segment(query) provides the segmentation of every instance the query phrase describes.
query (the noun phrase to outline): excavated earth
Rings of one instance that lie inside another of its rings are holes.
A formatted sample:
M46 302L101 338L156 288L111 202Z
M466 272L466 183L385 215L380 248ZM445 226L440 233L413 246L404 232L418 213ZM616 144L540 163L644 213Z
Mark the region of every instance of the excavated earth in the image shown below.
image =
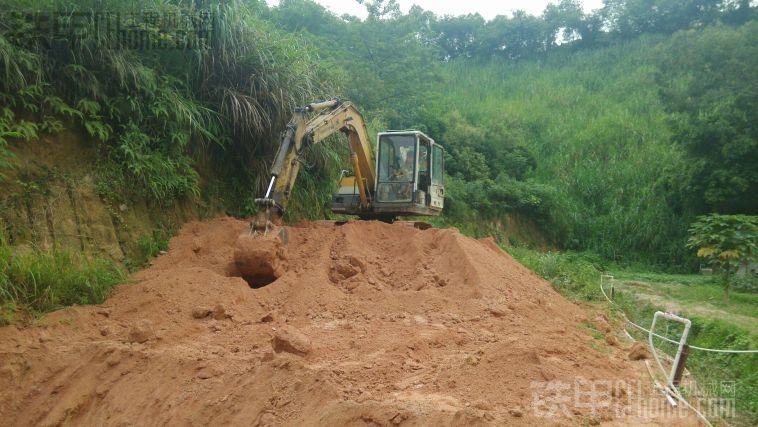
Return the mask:
M170 250L118 288L104 304L63 309L29 325L0 327L0 425L477 425L695 425L693 418L661 418L636 412L633 403L652 393L649 386L607 390L595 406L577 398L574 388L577 381L650 383L642 361L630 361L628 348L610 335L600 340L591 336L589 324L609 331L603 319L558 295L548 284L500 250L491 239L476 241L452 229L419 230L405 225L358 221L339 226L328 222L305 223L289 228L288 271L268 286L253 289L241 276L234 261L234 243L248 223L224 216L210 221L189 223L170 243Z

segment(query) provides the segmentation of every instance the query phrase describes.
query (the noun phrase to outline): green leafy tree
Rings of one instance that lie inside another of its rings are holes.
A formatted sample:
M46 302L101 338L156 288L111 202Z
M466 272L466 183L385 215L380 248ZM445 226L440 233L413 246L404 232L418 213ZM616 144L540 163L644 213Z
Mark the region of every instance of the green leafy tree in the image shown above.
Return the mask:
M739 267L740 263L749 262L755 258L756 250L758 243L758 216L713 214L705 216L700 216L692 225L689 231L690 236L687 242L687 247L697 250L697 256L706 259L709 265L719 270L723 280L725 302L729 301L729 291L732 277Z
M542 18L545 22L549 42L552 48L561 42L570 41L577 37L585 38L589 36L589 28L580 2L576 0L563 0L558 4L548 4L542 14Z
M483 17L477 13L463 16L445 16L435 20L433 24L433 29L437 34L437 43L443 51L445 59L450 59L458 57L472 57L474 53L478 50L481 42L481 31L485 27L486 23Z

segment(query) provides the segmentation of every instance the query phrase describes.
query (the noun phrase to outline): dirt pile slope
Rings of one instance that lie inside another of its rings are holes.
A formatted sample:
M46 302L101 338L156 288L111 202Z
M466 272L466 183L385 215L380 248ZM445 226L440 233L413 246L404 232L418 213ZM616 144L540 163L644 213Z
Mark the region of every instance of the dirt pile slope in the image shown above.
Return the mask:
M252 290L238 275L233 259L234 241L247 224L228 217L188 224L171 243L171 251L155 260L153 267L133 275L134 283L120 286L104 305L60 310L29 329L0 328L0 424L175 425L435 425L491 423L495 425L600 422L626 424L631 419L618 417L633 396L618 391L608 395L608 405L598 410L584 406L561 409L550 418L539 418L533 408L535 384L573 384L578 376L588 380L637 380L641 372L620 349L598 345L579 325L590 314L559 296L548 284L511 259L492 242L471 240L452 229L419 230L398 224L356 222L337 227L330 223L313 223L289 228L288 272L268 286Z

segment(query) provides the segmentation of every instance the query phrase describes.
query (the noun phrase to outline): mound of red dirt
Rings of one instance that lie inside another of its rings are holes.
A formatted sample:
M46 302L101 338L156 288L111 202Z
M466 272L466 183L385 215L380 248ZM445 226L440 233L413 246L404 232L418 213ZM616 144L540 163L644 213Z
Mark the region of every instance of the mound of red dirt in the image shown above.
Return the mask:
M0 327L0 424L7 425L464 425L476 424L523 425L602 423L624 425L642 420L625 416L638 391L608 391L603 405L578 405L572 390L577 380L632 381L642 379L639 362L628 361L626 352L591 336L586 326L590 313L556 293L551 285L524 268L490 241L475 241L452 229L419 230L405 225L358 221L339 226L321 221L290 227L286 273L267 286L253 289L243 280L234 262L234 242L248 224L228 217L209 221L190 223L170 242L170 251L156 259L151 267L132 276L131 282L118 287L103 305L63 309L28 327ZM534 405L557 395L562 404L547 416Z

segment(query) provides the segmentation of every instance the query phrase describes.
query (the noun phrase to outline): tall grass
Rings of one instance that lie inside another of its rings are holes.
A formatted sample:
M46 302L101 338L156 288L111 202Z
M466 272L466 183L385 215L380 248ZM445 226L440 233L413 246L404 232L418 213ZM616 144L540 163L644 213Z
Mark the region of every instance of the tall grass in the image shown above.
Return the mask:
M0 307L10 308L21 307L35 313L42 313L73 304L93 304L103 302L113 287L127 279L124 270L113 261L103 258L90 259L66 250L54 250L48 251L35 247L13 247L0 239Z
M559 202L545 231L564 247L594 251L613 260L681 263L692 262L681 243L692 215L680 210L673 199L679 173L686 167L682 149L672 142L667 113L660 102L655 81L655 67L650 58L653 49L662 39L644 38L638 41L591 51L551 54L540 60L514 62L494 61L473 65L471 61L454 60L444 67L448 80L457 83L445 87L448 104L461 113L472 123L488 126L506 122L511 135L527 147L537 160L535 168L526 178L555 188Z
M333 94L331 87L320 78L321 69L304 37L282 31L263 18L260 5L239 0L202 5L202 13L210 12L206 44L183 49L134 49L112 33L94 31L96 22L80 22L87 16L77 16L78 22L89 30L85 38L74 43L56 41L22 17L4 13L0 33L0 99L15 116L31 117L37 133L56 133L71 123L87 133L98 149L98 189L102 197L116 201L143 197L163 205L178 199L204 195L195 161L201 158L226 185L228 211L249 214L253 197L264 187L270 161L282 131L295 107ZM109 0L93 3L87 0L59 1L5 0L3 9L56 11L64 25L67 18L61 12L84 12L99 11L131 13L156 12L158 16L200 17L199 3L150 0L126 3ZM0 123L0 173L13 165L7 141L20 139L17 131L19 118ZM170 44L181 41L181 28L162 28L160 22L139 22L140 28ZM325 194L331 191L314 170L303 170L303 175L318 183L316 191ZM182 25L189 20L179 20L173 25ZM316 150L323 154L330 146ZM44 47L52 42L56 49Z

